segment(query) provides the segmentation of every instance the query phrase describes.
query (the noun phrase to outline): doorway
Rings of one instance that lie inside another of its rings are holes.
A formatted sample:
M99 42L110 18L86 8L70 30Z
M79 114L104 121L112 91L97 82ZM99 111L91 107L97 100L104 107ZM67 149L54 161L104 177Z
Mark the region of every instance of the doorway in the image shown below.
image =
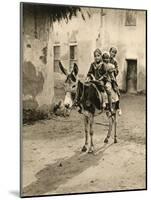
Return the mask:
M136 93L137 91L137 60L133 59L129 59L125 60L127 61L127 69L126 84L126 89L127 93Z

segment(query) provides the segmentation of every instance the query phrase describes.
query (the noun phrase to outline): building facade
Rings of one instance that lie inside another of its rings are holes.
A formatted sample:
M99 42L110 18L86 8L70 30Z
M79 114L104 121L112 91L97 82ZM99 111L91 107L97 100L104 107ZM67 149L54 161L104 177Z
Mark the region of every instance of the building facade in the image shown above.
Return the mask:
M59 23L55 23L53 27L54 38L53 43L53 58L55 76L61 78L62 76L60 73L58 66L58 61L61 60L64 65L70 71L73 63L76 62L79 67L79 73L85 77L90 66L91 62L93 62L93 52L95 48L99 48L103 51L108 51L110 47L114 46L118 48L117 59L119 67L118 83L121 90L132 93L143 91L146 91L146 11L130 10L111 9L83 8L83 13L85 17L85 20L83 20L80 14L67 23L63 21ZM90 16L87 14L90 13Z
M77 63L79 67L79 73L81 78L85 78L90 66L94 59L93 57L93 53L96 48L99 48L103 51L108 51L110 47L114 46L118 48L117 59L119 67L118 83L121 90L134 93L143 91L146 92L146 11L92 8L82 8L78 15L69 20L65 19L58 22L54 22L50 24L50 12L41 12L40 6L38 9L31 5L27 8L23 9L22 24L22 75L23 85L22 83L23 103L23 108L27 110L30 109L35 109L43 107L44 109L55 101L55 97L59 96L60 99L64 93L63 88L63 83L65 79L58 66L59 59L69 71L72 69L73 63Z

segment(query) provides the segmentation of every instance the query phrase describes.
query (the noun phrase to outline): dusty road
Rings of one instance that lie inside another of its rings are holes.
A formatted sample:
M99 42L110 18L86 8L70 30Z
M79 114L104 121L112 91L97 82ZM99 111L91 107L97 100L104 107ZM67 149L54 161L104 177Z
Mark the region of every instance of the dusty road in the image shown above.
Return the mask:
M95 124L94 133L95 155L85 153L81 153L81 148L84 143L84 131L83 116L75 111L74 110L69 118L63 118L59 117L44 121L37 122L33 125L24 125L23 130L23 195L27 196L36 195L68 193L73 193L103 191L134 189L144 189L146 186L146 136L145 113L145 96L127 95L122 96L121 104L123 115L118 118L117 132L118 136L118 144L113 144L113 138L111 138L109 144L104 145L103 141L107 132L107 120L105 115L101 115L95 118L95 122L100 122L105 125L101 125Z

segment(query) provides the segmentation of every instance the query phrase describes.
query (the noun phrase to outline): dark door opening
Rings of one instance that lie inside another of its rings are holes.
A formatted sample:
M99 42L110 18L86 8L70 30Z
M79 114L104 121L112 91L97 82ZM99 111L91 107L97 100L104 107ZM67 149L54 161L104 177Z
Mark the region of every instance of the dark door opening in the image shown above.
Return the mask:
M127 93L136 93L137 91L137 60L131 59L127 59L127 70L126 85L126 89Z

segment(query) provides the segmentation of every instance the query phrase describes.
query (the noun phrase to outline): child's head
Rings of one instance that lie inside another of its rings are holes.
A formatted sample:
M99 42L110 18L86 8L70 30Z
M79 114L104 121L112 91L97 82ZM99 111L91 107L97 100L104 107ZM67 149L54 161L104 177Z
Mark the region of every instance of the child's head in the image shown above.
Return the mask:
M114 58L115 57L117 53L117 49L115 47L111 47L109 51L111 59L112 58Z
M102 59L104 63L109 63L110 54L108 52L104 52L102 56Z
M100 63L102 60L102 54L101 50L97 48L94 52L94 58L96 63Z

